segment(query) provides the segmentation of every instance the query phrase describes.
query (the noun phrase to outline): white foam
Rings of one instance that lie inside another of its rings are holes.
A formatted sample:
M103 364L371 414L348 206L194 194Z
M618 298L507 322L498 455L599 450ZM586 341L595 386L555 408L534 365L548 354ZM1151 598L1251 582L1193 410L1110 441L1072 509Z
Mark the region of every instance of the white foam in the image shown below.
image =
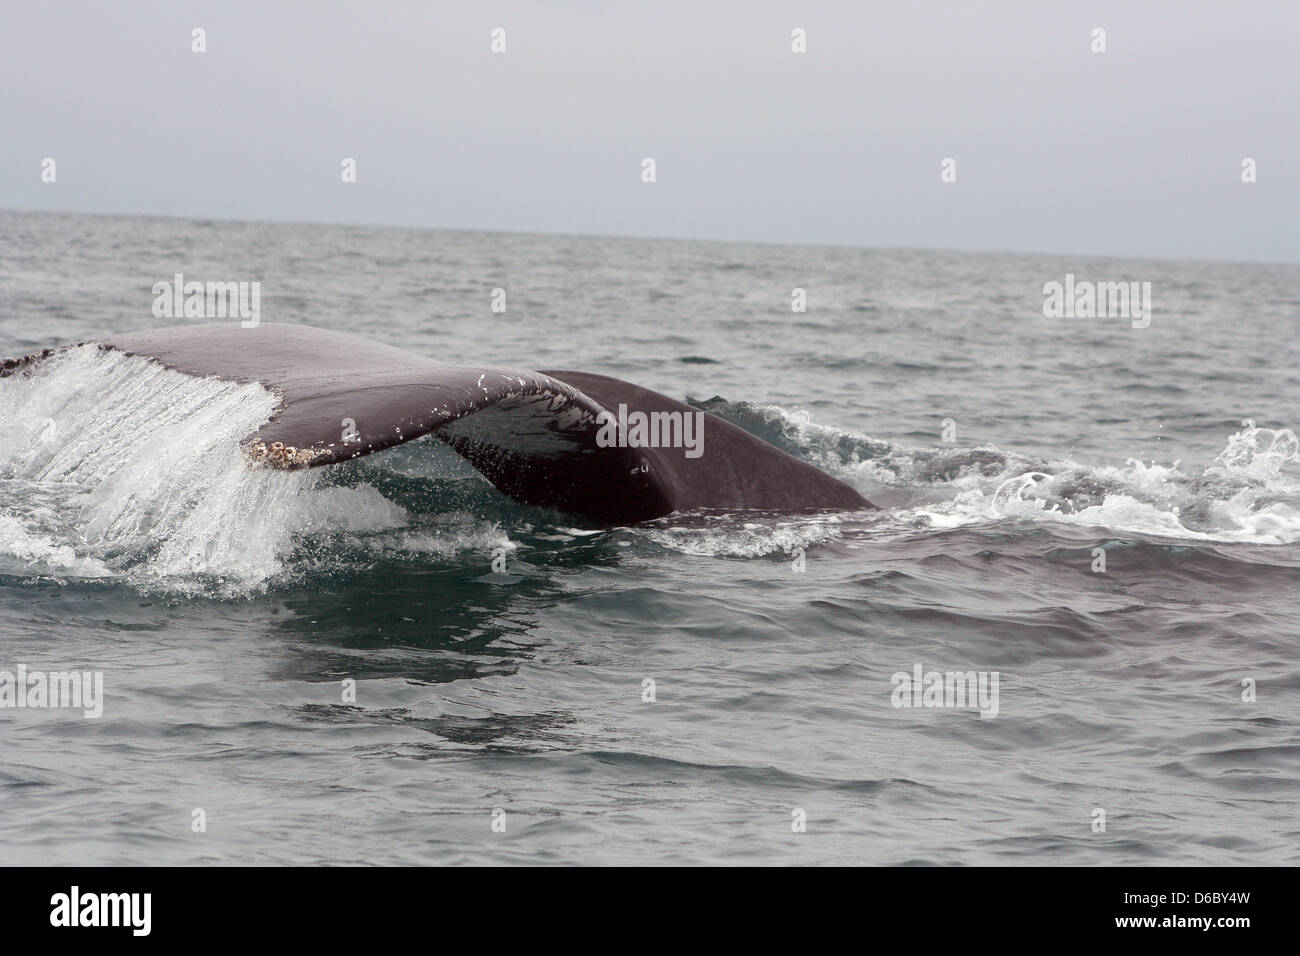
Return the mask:
M420 525L349 539L349 545L394 558L452 557L467 552L490 554L498 550L515 551L518 547L497 524L484 521L467 512L449 512L427 517Z
M636 528L635 533L673 551L693 556L754 558L777 554L790 554L799 549L805 550L839 537L841 533L841 519L833 515L815 515L804 519L779 521L771 523L739 523L725 515L712 518L706 525L650 527Z
M1129 460L1125 467L1088 468L1072 462L1054 463L1055 474L1034 470L1010 476L964 489L951 500L898 514L901 520L921 520L933 527L949 527L1014 518L1104 528L1118 532L1190 540L1286 545L1300 540L1300 483L1282 472L1285 465L1297 461L1295 435L1288 430L1256 430L1253 424L1230 438L1225 452L1199 475L1187 475L1176 466ZM1069 490L1085 479L1090 486L1104 488L1098 503Z
M1177 461L1167 464L1130 460L1123 466L1087 466L1068 459L1035 463L1024 456L991 448L906 449L855 432L815 423L808 412L774 405L749 406L800 446L804 457L868 493L873 483L924 492L928 503L890 513L897 526L944 528L1017 519L1101 527L1120 532L1207 541L1285 544L1300 541L1300 483L1285 469L1300 460L1300 443L1292 430L1263 428L1246 419L1211 465L1198 474L1184 473Z
M111 574L108 568L94 558L80 556L72 546L45 535L32 532L14 517L0 513L0 571L27 574L34 572L42 574L71 574L81 577L103 577Z

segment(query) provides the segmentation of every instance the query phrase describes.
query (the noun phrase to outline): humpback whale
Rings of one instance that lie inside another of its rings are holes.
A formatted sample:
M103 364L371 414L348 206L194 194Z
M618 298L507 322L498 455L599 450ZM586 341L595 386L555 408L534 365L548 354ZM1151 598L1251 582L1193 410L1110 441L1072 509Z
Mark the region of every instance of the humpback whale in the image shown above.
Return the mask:
M110 336L85 343L146 358L191 375L262 384L280 400L270 420L241 444L252 460L281 468L317 467L344 462L431 434L448 444L499 490L526 504L558 509L605 525L628 524L681 512L708 510L798 512L873 508L855 489L720 418L631 383L589 372L448 365L357 336L303 325L266 323L248 329L234 323L165 328ZM0 375L20 373L56 353L52 348L0 364Z

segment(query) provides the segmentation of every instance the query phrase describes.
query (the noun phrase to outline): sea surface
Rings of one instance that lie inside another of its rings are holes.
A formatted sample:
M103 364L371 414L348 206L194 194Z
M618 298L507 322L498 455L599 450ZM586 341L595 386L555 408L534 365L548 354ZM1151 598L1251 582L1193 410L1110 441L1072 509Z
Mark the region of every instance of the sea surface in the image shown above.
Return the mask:
M102 717L71 709L0 707L0 864L1294 864L1300 861L1300 461L1300 267L481 233L0 212L0 357L191 320L154 318L156 281L260 281L262 321L310 324L369 337L450 363L581 369L624 378L710 410L856 486L880 510L816 515L688 515L612 530L511 502L431 437L342 466L286 474L249 466L235 446L275 410L267 389L191 377L95 347L70 350L0 382L0 670L102 672ZM1151 282L1151 319L1044 317L1044 283L1076 279ZM995 717L966 706L905 706L894 675L917 669L998 677ZM792 312L793 289L806 291L807 312Z

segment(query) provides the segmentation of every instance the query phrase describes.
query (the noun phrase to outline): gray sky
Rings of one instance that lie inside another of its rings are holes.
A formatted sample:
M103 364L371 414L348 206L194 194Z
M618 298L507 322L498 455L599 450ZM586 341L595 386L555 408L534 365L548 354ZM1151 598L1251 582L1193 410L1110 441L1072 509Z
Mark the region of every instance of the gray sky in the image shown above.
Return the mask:
M918 2L709 0L493 2L122 2L8 3L0 40L0 207L526 231L1300 262L1300 2L1095 1ZM939 164L948 156L957 161L957 182L941 183ZM342 158L357 159L358 183L340 182ZM193 27L206 29L207 53L190 52ZM43 158L57 160L57 183L41 183ZM640 182L644 157L656 159L657 183ZM489 50L494 26L506 29L506 53ZM793 28L807 30L807 53L791 52ZM1258 182L1242 184L1241 162L1256 159ZM1106 29L1107 53L1090 51L1094 27Z

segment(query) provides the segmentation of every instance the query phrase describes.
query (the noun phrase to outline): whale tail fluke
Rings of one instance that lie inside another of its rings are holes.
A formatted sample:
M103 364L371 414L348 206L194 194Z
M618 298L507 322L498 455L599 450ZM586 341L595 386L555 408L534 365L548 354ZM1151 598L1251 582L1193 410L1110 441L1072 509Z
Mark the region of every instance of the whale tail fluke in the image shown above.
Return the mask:
M678 512L711 509L776 511L855 510L872 507L855 489L720 418L631 383L592 373L446 365L356 336L306 326L266 323L248 329L234 323L161 329L107 337L95 344L148 358L187 374L261 384L278 394L279 406L269 421L243 442L252 460L288 469L342 463L431 433L448 444L501 491L524 503L562 510L604 524L632 523ZM53 352L48 350L4 363L0 374L14 374Z

